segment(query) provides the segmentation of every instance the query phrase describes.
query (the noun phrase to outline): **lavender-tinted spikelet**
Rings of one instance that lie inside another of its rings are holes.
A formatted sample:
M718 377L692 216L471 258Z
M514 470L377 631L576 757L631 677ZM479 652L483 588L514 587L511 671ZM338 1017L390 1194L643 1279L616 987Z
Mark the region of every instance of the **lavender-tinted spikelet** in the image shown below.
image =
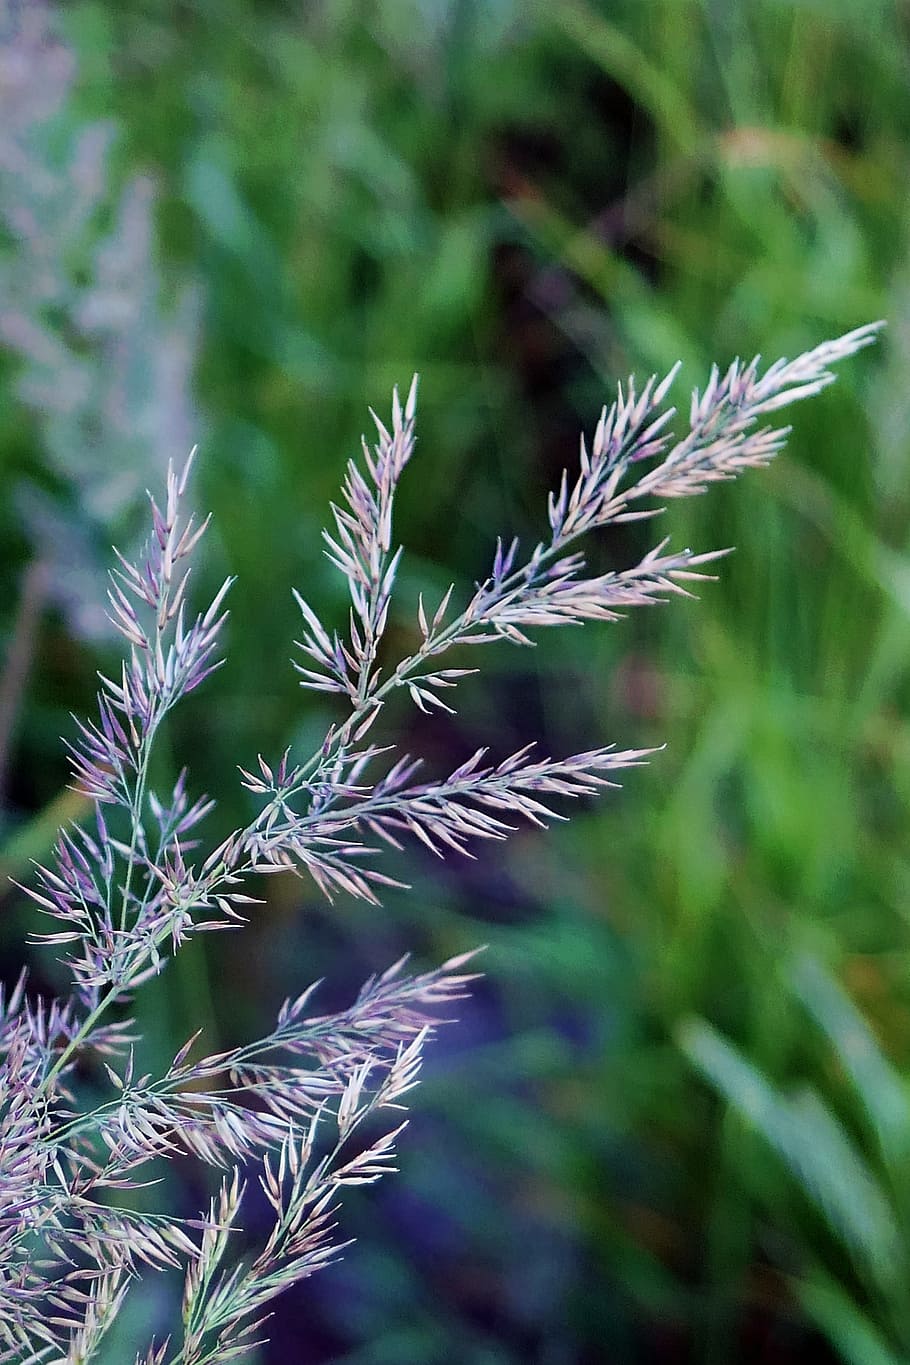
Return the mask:
M105 984L136 986L141 970L157 971L161 942L168 936L176 943L190 930L193 911L212 907L207 865L199 878L186 864L187 836L212 808L204 798L189 805L182 776L166 804L148 789L148 765L155 736L165 716L179 700L197 687L219 663L212 658L226 614L220 609L231 582L226 580L206 611L187 624L184 599L189 570L186 563L209 524L181 516L180 501L185 492L191 464L188 460L181 474L169 469L164 512L150 499L153 529L144 560L136 566L120 556L120 567L111 573L110 618L131 649L118 681L102 676L98 723L77 723L81 737L70 749L77 786L96 802L96 835L79 826L60 832L54 867L39 867L35 901L65 926L46 940L78 946L78 954L70 959L83 1000L93 1009ZM102 809L109 806L127 812L130 823L127 842L112 835ZM226 881L218 869L220 922L236 917ZM121 862L126 864L122 883L115 875Z
M386 626L401 548L392 553L392 520L394 496L398 481L413 452L417 381L415 376L403 409L396 389L394 396L391 431L372 413L379 437L372 450L364 438L362 447L366 478L354 460L349 461L343 488L347 509L332 505L336 533L323 532L330 560L346 576L352 601L349 641L343 644L335 634L331 639L300 593L294 592L308 629L299 647L325 671L317 672L295 663L294 667L314 690L345 692L360 709L378 685L379 671L373 671L379 642Z
M413 838L440 856L511 836L520 823L564 818L553 803L595 795L651 751L603 746L560 758L537 758L528 747L494 761L482 747L441 778L418 781L419 761L366 739L391 692L403 688L425 713L452 709L442 696L474 668L439 668L438 658L453 647L500 640L529 645L531 628L616 618L627 608L679 594L718 553L671 552L664 540L629 569L589 577L576 542L586 532L661 511L643 501L683 496L771 459L787 433L758 427L762 415L822 389L832 378L827 366L869 343L876 329L863 328L760 375L757 361L719 373L693 398L688 432L674 442L663 405L673 374L638 391L633 380L603 414L573 482L566 475L549 502L550 536L522 560L517 541L498 543L492 566L459 614L450 616L451 587L431 614L419 598L415 652L397 662L380 659L401 550L393 548L392 519L396 485L414 450L416 382L364 457L364 471L350 463L327 552L350 584L351 606L348 637L329 631L298 593L305 624L303 686L338 694L344 712L312 755L241 770L244 784L261 802L251 822L205 848L199 830L214 803L191 795L185 772L165 796L150 788L151 756L167 714L215 668L228 579L205 610L191 616L185 603L190 558L207 529L183 511L189 468L168 471L164 507L151 500L152 535L140 559L121 556L111 578L109 618L127 646L119 677L102 677L96 721L81 723L70 749L76 783L94 804L93 826L62 829L51 864L40 868L28 895L57 925L42 941L66 947L75 985L71 999L49 1003L29 998L24 977L0 1003L0 1365L75 1365L96 1355L140 1275L175 1266L183 1271L183 1304L169 1337L140 1348L134 1365L220 1365L252 1351L278 1293L337 1258L336 1208L344 1186L374 1182L393 1168L403 1100L418 1081L423 1050L442 1011L464 996L472 978L465 953L424 974L408 975L404 959L366 983L348 1010L311 1014L312 987L284 1003L266 1036L223 1052L206 1053L197 1034L162 1073L142 1072L142 1040L123 1010L135 992L194 932L235 927L254 902L243 886L255 872L305 871L327 896L343 892L373 901L392 879L370 865L379 848ZM197 1219L131 1209L128 1193L179 1152L221 1171L220 1191ZM232 1235L244 1202L244 1177L257 1182L275 1218L264 1245L237 1260Z

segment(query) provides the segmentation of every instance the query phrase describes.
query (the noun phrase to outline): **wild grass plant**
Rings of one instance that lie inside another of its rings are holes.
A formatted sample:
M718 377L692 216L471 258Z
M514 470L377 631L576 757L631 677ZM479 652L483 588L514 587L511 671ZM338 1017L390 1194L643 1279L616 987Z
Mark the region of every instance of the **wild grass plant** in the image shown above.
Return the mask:
M617 619L629 609L683 594L724 551L672 551L665 538L628 569L591 574L578 542L592 532L661 516L663 505L770 462L788 436L765 417L824 388L835 378L829 367L873 341L875 324L768 367L735 362L692 395L685 434L673 436L666 398L677 373L623 386L547 503L548 534L525 556L516 540L498 542L491 567L467 603L416 601L415 649L393 664L384 639L402 551L394 546L394 494L415 447L416 379L359 463L351 460L326 546L351 595L347 630L331 630L302 596L301 686L339 697L339 716L308 758L289 753L241 774L259 809L247 825L206 846L198 836L215 803L191 794L185 772L166 795L154 790L155 752L172 710L215 670L230 578L197 615L186 601L190 562L208 526L183 510L192 464L169 470L164 504L151 500L152 536L138 562L119 555L109 591L109 616L128 647L119 674L101 677L97 720L81 723L70 749L76 785L93 802L94 823L61 829L52 863L38 868L30 899L57 924L35 940L64 948L73 993L59 1002L30 997L24 977L4 999L0 1080L0 1359L17 1365L97 1359L127 1299L147 1275L174 1269L184 1275L181 1315L134 1355L138 1365L203 1365L247 1356L263 1337L273 1299L335 1258L343 1245L334 1220L345 1187L372 1183L393 1168L402 1098L414 1087L438 1008L459 999L469 981L463 955L426 974L406 976L401 962L365 984L350 1009L322 1017L309 1013L313 987L284 1002L272 1031L254 1042L210 1055L194 1033L160 1075L144 1071L141 1036L129 1011L135 996L195 934L238 927L251 912L250 879L291 869L308 876L328 899L341 893L373 903L392 880L376 861L381 848L416 839L437 856L508 838L521 820L545 826L564 799L594 795L650 751L599 747L554 760L524 749L491 762L481 748L440 779L418 781L418 762L378 740L388 696L402 690L426 716L453 711L448 697L475 668L441 664L448 651L497 642L528 645L538 627ZM164 1164L183 1153L223 1174L218 1192L196 1218L145 1207L134 1198ZM255 1250L241 1240L246 1183L255 1177L273 1214L273 1229Z
M231 664L180 707L159 746L158 789L171 787L183 760L233 829L251 816L231 769L236 753L310 751L334 715L329 693L300 709L275 666L291 628L284 584L305 576L319 615L336 618L344 585L317 571L319 514L335 479L330 453L355 441L363 402L417 367L425 379L420 424L434 478L405 481L397 521L408 547L386 645L404 644L419 587L435 600L454 576L464 601L501 524L533 537L539 499L613 374L666 369L678 357L697 376L715 354L794 353L864 317L890 317L889 344L808 409L756 499L725 488L667 513L675 544L738 546L698 609L641 613L621 630L560 632L535 651L491 651L485 689L464 689L458 715L432 723L402 698L385 720L442 772L497 732L503 753L539 735L550 752L572 752L599 734L669 747L614 803L594 803L546 842L520 835L475 863L401 855L412 894L390 892L388 915L342 897L327 911L305 881L275 877L262 892L270 904L245 935L208 935L136 997L147 1068L161 1072L203 1014L211 1051L269 1030L273 1001L298 990L301 970L337 983L329 1008L409 946L428 964L488 939L490 975L443 1038L407 1144L407 1178L347 1199L345 1230L365 1235L356 1256L281 1300L265 1358L389 1365L677 1355L710 1365L823 1352L798 1287L819 1264L888 1339L883 1299L864 1288L825 1218L673 1045L681 1017L700 1014L782 1093L806 1084L833 1104L874 1169L880 1170L868 1128L778 967L808 948L852 994L899 1072L906 1069L907 738L906 219L907 117L905 20L895 5L760 0L739 9L689 0L407 5L183 4L128 0L114 7L69 0L56 17L80 61L52 145L100 119L116 128L102 213L136 172L156 178L155 228L167 287L188 273L204 283L204 320L194 388L211 426L195 481L200 505L216 512L195 592L233 572ZM73 622L44 611L36 632L37 665L19 706L4 807L3 870L27 881L29 853L45 864L62 814L84 818L87 801L66 790L58 737L91 703L95 668L117 669L109 648L72 641ZM2 357L4 486L49 486L43 415L15 395L20 366ZM12 498L1 507L6 583L0 614L9 652L31 546ZM128 1341L162 1321L160 1276L119 1315ZM592 553L604 570L646 550L647 525L628 527ZM11 897L0 930L9 985L21 966L22 909ZM48 954L32 963L32 989L66 990ZM201 1195L178 1189L184 1166L170 1162L173 1206L192 1211ZM303 1312L314 1329L301 1347L292 1326ZM111 1361L133 1357L107 1337Z

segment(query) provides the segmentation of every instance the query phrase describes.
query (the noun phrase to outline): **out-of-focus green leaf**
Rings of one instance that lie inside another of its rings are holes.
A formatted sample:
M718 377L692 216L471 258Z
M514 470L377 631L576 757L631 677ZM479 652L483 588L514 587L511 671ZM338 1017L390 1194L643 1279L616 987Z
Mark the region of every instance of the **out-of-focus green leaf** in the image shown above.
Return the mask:
M813 957L802 955L792 965L791 976L798 995L832 1043L875 1127L886 1157L899 1159L905 1156L910 1142L910 1103L905 1085L885 1057L866 1021L832 975Z
M791 1098L782 1096L753 1065L713 1028L700 1020L688 1020L680 1029L679 1040L687 1056L787 1164L806 1196L820 1209L837 1237L875 1281L886 1288L900 1278L905 1268L900 1232L893 1213L876 1178L847 1131L817 1094L806 1090Z
M840 1286L826 1277L815 1274L796 1286L797 1297L807 1312L818 1324L844 1361L852 1365L901 1365L906 1357L894 1353L883 1338L869 1314L861 1309Z

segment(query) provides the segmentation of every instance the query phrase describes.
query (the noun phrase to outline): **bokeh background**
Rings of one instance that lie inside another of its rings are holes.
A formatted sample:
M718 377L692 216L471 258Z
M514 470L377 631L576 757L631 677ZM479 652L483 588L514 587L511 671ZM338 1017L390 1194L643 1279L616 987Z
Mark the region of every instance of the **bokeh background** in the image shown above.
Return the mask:
M536 651L492 649L451 722L398 712L391 728L439 770L486 742L503 754L534 737L559 754L605 742L668 748L569 825L485 849L476 864L406 860L411 889L377 910L323 902L307 883L275 878L244 935L190 947L139 1004L150 1068L200 1024L225 1044L263 1026L282 996L321 976L328 1004L408 948L425 964L483 941L485 980L434 1048L395 1179L346 1202L343 1230L359 1239L342 1263L281 1300L259 1365L464 1365L807 1361L892 1365L910 1358L910 555L909 10L905 0L282 0L0 0L0 764L2 872L20 877L47 852L59 821L80 814L60 745L116 651L99 608L110 541L130 547L143 523L143 488L199 441L195 499L215 516L196 592L235 572L227 667L173 719L171 759L218 799L223 832L245 812L234 765L322 735L332 707L298 690L286 659L298 622L292 584L328 616L343 614L345 590L322 558L319 530L371 404L384 411L393 384L421 372L420 447L401 492L397 531L408 548L391 646L407 647L417 589L471 588L497 533L537 536L545 497L619 378L684 363L677 395L737 354L789 355L876 316L890 322L882 343L843 368L836 388L794 410L792 442L773 468L671 511L676 542L738 548L700 599L642 612L617 625L551 634ZM166 1283L138 1297L104 1365L119 1365L174 1309ZM31 913L6 892L0 926L3 975L19 970ZM620 565L649 546L647 524L591 547L595 564ZM51 956L30 955L35 983L52 990L64 980ZM205 1191L177 1171L172 1196L193 1209Z

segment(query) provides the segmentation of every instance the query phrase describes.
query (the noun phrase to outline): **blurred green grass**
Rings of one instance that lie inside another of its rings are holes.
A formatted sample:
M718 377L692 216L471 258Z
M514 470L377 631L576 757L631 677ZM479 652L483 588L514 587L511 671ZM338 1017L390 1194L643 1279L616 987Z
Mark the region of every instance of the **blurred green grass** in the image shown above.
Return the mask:
M379 965L404 942L431 956L487 939L492 1018L467 1028L476 1046L448 1056L416 1102L428 1116L403 1170L429 1223L448 1202L451 1283L435 1281L382 1195L351 1213L365 1240L345 1266L341 1306L323 1276L302 1310L319 1322L305 1359L416 1362L826 1359L813 1319L847 1360L901 1360L910 1347L901 1314L865 1283L823 1216L768 1145L706 1085L675 1041L682 1020L704 1018L774 1087L804 1085L826 1095L867 1153L853 1088L807 1027L804 1006L783 984L790 961L806 950L827 964L866 1016L905 1086L910 1057L908 966L908 402L908 16L886 0L508 4L508 0L313 4L126 0L116 8L74 0L62 15L82 72L72 117L111 117L119 124L118 174L151 167L162 185L158 229L167 267L200 278L206 315L197 393L207 418L199 496L216 516L205 574L237 573L227 668L174 727L173 751L234 818L235 763L320 734L331 710L298 695L284 661L296 623L288 587L302 583L319 610L343 612L343 588L323 567L318 530L371 402L381 412L392 384L421 371L420 451L402 491L398 531L407 548L401 632L418 586L471 585L497 532L536 535L543 497L618 378L685 363L680 392L735 354L790 354L875 316L890 320L881 348L843 369L835 389L795 411L792 443L774 469L671 512L675 541L738 547L701 598L499 656L441 740L402 713L408 745L435 744L435 757L483 742L669 744L622 792L545 839L524 838L471 873L411 868L415 891L378 914L319 907L304 886L279 887L247 939L196 955L146 1008L153 1047L181 1040L209 972L216 975L215 1028L249 1028L301 979ZM47 846L47 810L66 780L53 746L73 698L85 705L97 661L49 622L19 730L20 807L4 853L8 865ZM0 437L3 478L41 461L36 434L15 408ZM11 540L3 618L8 637L25 547ZM647 543L633 535L596 551L606 566ZM466 1151L485 1178L469 1198L461 1179ZM831 1325L845 1300L856 1308L855 1335Z

